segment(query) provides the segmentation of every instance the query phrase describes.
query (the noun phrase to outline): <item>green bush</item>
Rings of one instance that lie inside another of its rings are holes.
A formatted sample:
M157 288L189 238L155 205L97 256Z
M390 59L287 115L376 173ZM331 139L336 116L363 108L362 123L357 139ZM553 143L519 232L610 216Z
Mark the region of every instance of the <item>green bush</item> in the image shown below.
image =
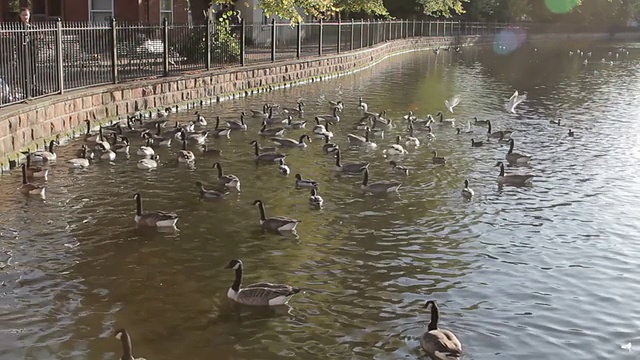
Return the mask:
M212 23L208 28L212 30L209 35L211 40L211 59L212 63L217 64L236 63L240 61L241 50L240 31L233 32L226 17L222 17L217 21ZM191 29L189 34L180 37L180 41L170 46L173 49L181 56L184 56L189 62L198 63L206 63L207 41L207 27L196 27Z

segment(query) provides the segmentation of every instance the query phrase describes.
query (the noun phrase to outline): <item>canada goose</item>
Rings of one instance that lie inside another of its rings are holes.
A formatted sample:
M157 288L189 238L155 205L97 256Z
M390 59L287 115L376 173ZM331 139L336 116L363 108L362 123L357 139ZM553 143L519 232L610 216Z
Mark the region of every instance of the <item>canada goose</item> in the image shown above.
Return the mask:
M315 188L311 188L310 193L309 199L308 200L310 205L316 208L320 209L322 206L324 201L322 197L317 193L317 188L313 187Z
M95 143L100 141L104 141L104 136L105 134L110 135L116 131L110 130L105 131L101 125L99 129L98 133L91 133L91 123L89 119L85 120L84 121L87 126L87 129L85 134L84 135L84 142Z
M82 155L78 158L71 159L67 161L69 165L69 167L74 168L84 168L89 167L90 163L87 157L87 149L86 145L82 145L81 149L82 153Z
M282 109L282 112L288 114L293 114L302 115L304 112L303 108L305 104L301 101L298 101L296 107L294 108L290 108L286 107Z
M134 219L137 225L149 226L154 227L174 227L179 219L178 215L174 213L168 213L160 211L154 212L143 213L142 200L141 195L137 192L134 196L134 200L136 200L136 213Z
M403 116L404 119L409 121L410 124L413 121L417 120L417 116L414 115L413 111L409 111L406 115Z
M431 152L433 153L433 155L432 160L434 164L444 164L446 163L446 159L443 157L438 157L437 155L437 151L435 150Z
M167 107L163 109L158 109L157 112L157 116L158 118L162 118L167 117L171 112L171 108L169 107Z
M114 161L116 157L116 153L111 150L112 149L108 149L103 145L105 144L100 143L99 145L102 149L102 153L100 156L100 160Z
M531 159L531 156L513 152L515 140L510 138L509 142L510 146L508 151L506 155L505 154L505 159L511 164L525 165L528 164Z
M158 167L158 165L159 155L155 154L150 158L146 158L138 160L137 164L137 168L140 169L145 170L154 169Z
M266 153L277 152L277 148L275 147L263 147L255 140L253 140L248 144L253 145L258 145L259 152L262 153Z
M379 125L390 128L393 127L393 120L390 118L386 118L386 111L385 109L382 113L377 116L373 118L373 125L375 126Z
M146 144L142 146L137 150L136 154L140 156L142 156L149 157L154 155L155 153L154 149L151 146L151 138L147 138L146 143Z
M440 111L435 115L437 116L441 117L440 118L438 122L439 125L443 125L453 127L455 127L455 119L444 119L444 114Z
M259 145L256 141L254 144L254 153L255 157L254 158L256 162L263 163L274 163L279 162L279 159L287 157L285 156L287 155L281 153L275 152L270 152L260 153L259 149Z
M57 155L54 150L54 146L57 145L56 140L50 140L48 147L48 151L36 151L30 154L31 160L32 162L37 163L53 162L57 159Z
M336 106L333 110L332 114L328 115L320 115L315 118L319 121L326 122L324 123L330 122L334 124L340 122L340 117L337 113L341 110L337 107Z
M548 122L551 124L557 125L561 125L561 119L555 120L552 119Z
M396 143L391 145L388 149L384 150L383 153L390 155L401 155L406 154L409 152L407 150L402 147L402 145L400 145L401 137L399 134L396 138Z
M303 179L299 173L294 175L296 179L295 183L295 187L298 188L315 188L319 185L318 184L317 182L311 179Z
M392 181L379 182L373 183L369 183L369 173L368 169L365 169L364 172L363 180L361 185L361 189L367 192L380 193L397 192L400 187L402 186L402 182Z
M230 129L235 130L247 131L249 129L248 128L244 120L246 115L244 112L242 112L239 120L231 120L227 121L227 123Z
M504 166L503 162L498 161L495 166L500 166L500 173L497 179L499 184L522 185L531 184L534 175L530 174L523 175L515 174L505 175Z
M290 129L302 129L306 127L307 120L301 121L293 121L291 116L288 116L287 118L287 122L285 126L285 128Z
M122 139L122 143L116 143L117 134L116 136L114 133L113 139L114 137L114 141L112 145L110 150L116 153L121 153L128 154L130 149L130 142L128 138L129 137L123 136Z
M290 169L285 163L285 162L284 158L280 158L279 161L279 166L278 168L280 173L284 175L289 175L290 173Z
M435 134L433 134L431 125L426 127L427 132L426 136L428 140L428 141L432 141L436 139L436 138Z
M444 101L445 105L450 112L453 113L453 108L459 104L461 100L461 99L460 95L456 95L450 100L446 100Z
M515 113L515 109L517 105L524 101L527 97L526 93L519 95L518 91L516 90L509 99L507 103L505 105L505 110L510 113Z
M30 154L27 154L26 159L26 171L27 177L32 178L43 178L46 180L48 176L48 173L49 169L44 169L41 167L31 166L31 158Z
M329 104L332 110L337 108L338 109L341 111L345 110L344 109L344 105L343 101L339 100L337 101L329 101Z
M220 122L220 117L216 115L216 124L215 128L211 131L212 136L217 137L229 137L230 131L231 133L231 128L222 128L219 126Z
M285 122L285 118L280 116L275 116L273 110L275 110L271 107L270 109L269 107L269 111L268 116L262 121L269 125L278 124Z
M206 141L207 137L209 133L208 131L203 131L199 133L194 133L186 135L186 131L185 133L183 129L183 139L185 139L185 134L186 136L186 140L192 143L199 144L204 144Z
M476 141L473 139L471 139L471 143L472 147L479 147L483 146L484 142L482 141Z
M492 124L490 120L487 120L487 127L488 125L487 136L489 138L502 139L507 139L511 137L512 133L512 131L500 131L492 132Z
M271 138L272 141L281 146L286 147L296 147L303 148L307 147L307 145L304 141L305 139L309 141L310 142L312 141L310 137L306 134L304 134L300 136L299 141L297 141L293 139L288 138L278 137Z
M365 135L364 137L352 134L347 134L347 137L348 141L351 145L358 146L364 146L370 149L374 149L377 148L377 144L371 141L370 138L370 129L369 127L365 127Z
M267 230L282 232L288 231L295 232L297 226L301 221L294 219L283 217L266 217L264 203L260 200L255 200L252 204L258 206L260 213L260 223L263 228Z
M156 126L165 127L168 122L167 120L155 120L153 121L147 122L143 124L143 128L152 130L156 128L158 127Z
M425 304L424 308L428 309L431 305L431 319L426 331L419 340L422 348L432 359L443 360L458 360L462 355L462 346L460 342L452 332L448 330L438 328L439 310L435 301L430 300Z
M420 146L420 142L419 139L414 136L414 130L413 121L409 121L409 134L406 138L405 145L409 147L409 146L414 147L416 148Z
M195 184L198 189L200 193L201 198L215 199L219 199L223 198L225 194L221 192L214 190L206 190L203 185L202 182L198 181Z
M481 126L489 125L488 124L489 120L478 120L478 118L476 117L474 117L474 125Z
M468 179L465 179L464 183L464 187L461 192L461 193L463 197L464 198L468 200L472 198L474 196L474 192L473 189L469 188L469 183Z
M390 160L390 164L392 168L395 172L400 173L406 176L410 175L409 174L409 170L407 167L403 166L397 164L397 162L392 160L391 162Z
M154 142L161 146L170 146L172 141L172 137L167 137L163 136L162 129L159 124L157 126L156 135L153 135L152 138ZM175 130L171 132L175 135Z
M21 164L22 172L22 186L18 189L22 194L29 195L38 195L45 196L45 187L27 182L27 177L26 164Z
M132 343L129 333L124 329L118 329L115 334L115 338L121 341L122 345L122 349L123 353L119 360L147 360L141 357L136 359L132 354Z
M365 112L368 111L368 104L364 102L362 97L359 97L359 103L357 107L357 109L361 110Z
M312 131L314 134L316 138L320 138L321 139L325 137L325 135L329 137L331 139L333 136L333 134L329 129L330 122L325 123L324 125L320 124L320 120L317 116L315 119L316 123Z
M264 104L262 110L250 110L252 117L257 118L266 118L269 114L269 109L268 104Z
M188 150L187 149L187 141L183 139L182 144L182 148L178 153L177 157L177 161L181 163L191 163L195 162L195 156L193 152Z
M200 126L206 126L207 124L207 122L205 118L197 111L195 113L195 117L194 124Z
M369 162L364 161L344 164L341 163L341 154L339 149L336 149L335 154L336 162L335 166L335 170L339 172L357 174L364 172L369 166Z
M571 130L573 129L569 129L568 134L569 137L574 137L574 131Z
M108 139L103 133L104 131L102 127L99 128L99 133L98 137L95 142L96 146L95 144L94 150L102 150L103 148L110 149L111 145L108 141ZM109 136L111 135L110 133Z
M325 142L323 145L323 151L328 154L328 153L332 153L339 149L338 145L333 143L329 142L330 139L328 135L326 135L324 136Z
M222 151L218 149L209 148L205 143L203 146L202 144L202 152L204 156L208 156L217 157L222 155Z
M282 127L273 128L267 129L267 123L263 121L262 126L258 133L259 135L264 136L282 136L284 133L285 129Z
M276 284L265 282L252 284L242 288L243 272L243 264L241 260L236 259L232 259L223 269L235 269L235 279L227 293L228 298L240 304L254 306L272 306L285 305L294 295L299 293L301 289L284 284Z
M213 168L218 170L218 179L220 184L228 188L235 189L240 192L240 181L238 177L232 174L228 174L224 175L223 172L222 165L218 162L213 163Z

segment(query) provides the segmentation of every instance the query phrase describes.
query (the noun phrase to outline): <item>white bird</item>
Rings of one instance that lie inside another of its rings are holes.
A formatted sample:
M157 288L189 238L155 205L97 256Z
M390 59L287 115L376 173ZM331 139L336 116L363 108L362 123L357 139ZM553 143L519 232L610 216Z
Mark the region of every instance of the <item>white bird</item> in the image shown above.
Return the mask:
M507 112L515 114L515 110L516 106L522 102L527 99L527 95L528 94L524 93L520 96L517 90L516 90L505 105L505 108Z
M467 178L464 182L464 187L461 192L462 196L466 199L469 200L474 196L474 192L473 189L469 188L469 182Z
M452 99L448 100L445 100L445 105L450 112L453 113L453 108L459 104L461 100L460 96L459 95L455 95Z

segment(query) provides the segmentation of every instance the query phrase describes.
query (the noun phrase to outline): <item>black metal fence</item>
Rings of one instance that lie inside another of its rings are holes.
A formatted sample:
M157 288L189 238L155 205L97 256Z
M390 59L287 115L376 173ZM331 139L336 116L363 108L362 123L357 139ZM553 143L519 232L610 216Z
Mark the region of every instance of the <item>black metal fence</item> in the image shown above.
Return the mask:
M66 90L152 77L170 76L174 74L233 66L239 66L334 54L369 47L386 41L413 37L475 35L493 34L510 25L451 21L407 21L403 20L383 21L318 22L292 25L288 23L246 24L227 26L211 21L205 24L185 25L163 23L159 25L130 24L113 21L104 23L44 22L28 26L18 23L0 23L0 107L34 98L61 93Z

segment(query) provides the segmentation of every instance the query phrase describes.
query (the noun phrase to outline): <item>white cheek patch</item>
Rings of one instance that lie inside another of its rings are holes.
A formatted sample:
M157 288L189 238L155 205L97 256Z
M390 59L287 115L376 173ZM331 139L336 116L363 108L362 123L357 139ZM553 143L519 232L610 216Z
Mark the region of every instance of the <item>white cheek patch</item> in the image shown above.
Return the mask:
M116 339L121 340L122 334L123 333L119 332L115 335Z

